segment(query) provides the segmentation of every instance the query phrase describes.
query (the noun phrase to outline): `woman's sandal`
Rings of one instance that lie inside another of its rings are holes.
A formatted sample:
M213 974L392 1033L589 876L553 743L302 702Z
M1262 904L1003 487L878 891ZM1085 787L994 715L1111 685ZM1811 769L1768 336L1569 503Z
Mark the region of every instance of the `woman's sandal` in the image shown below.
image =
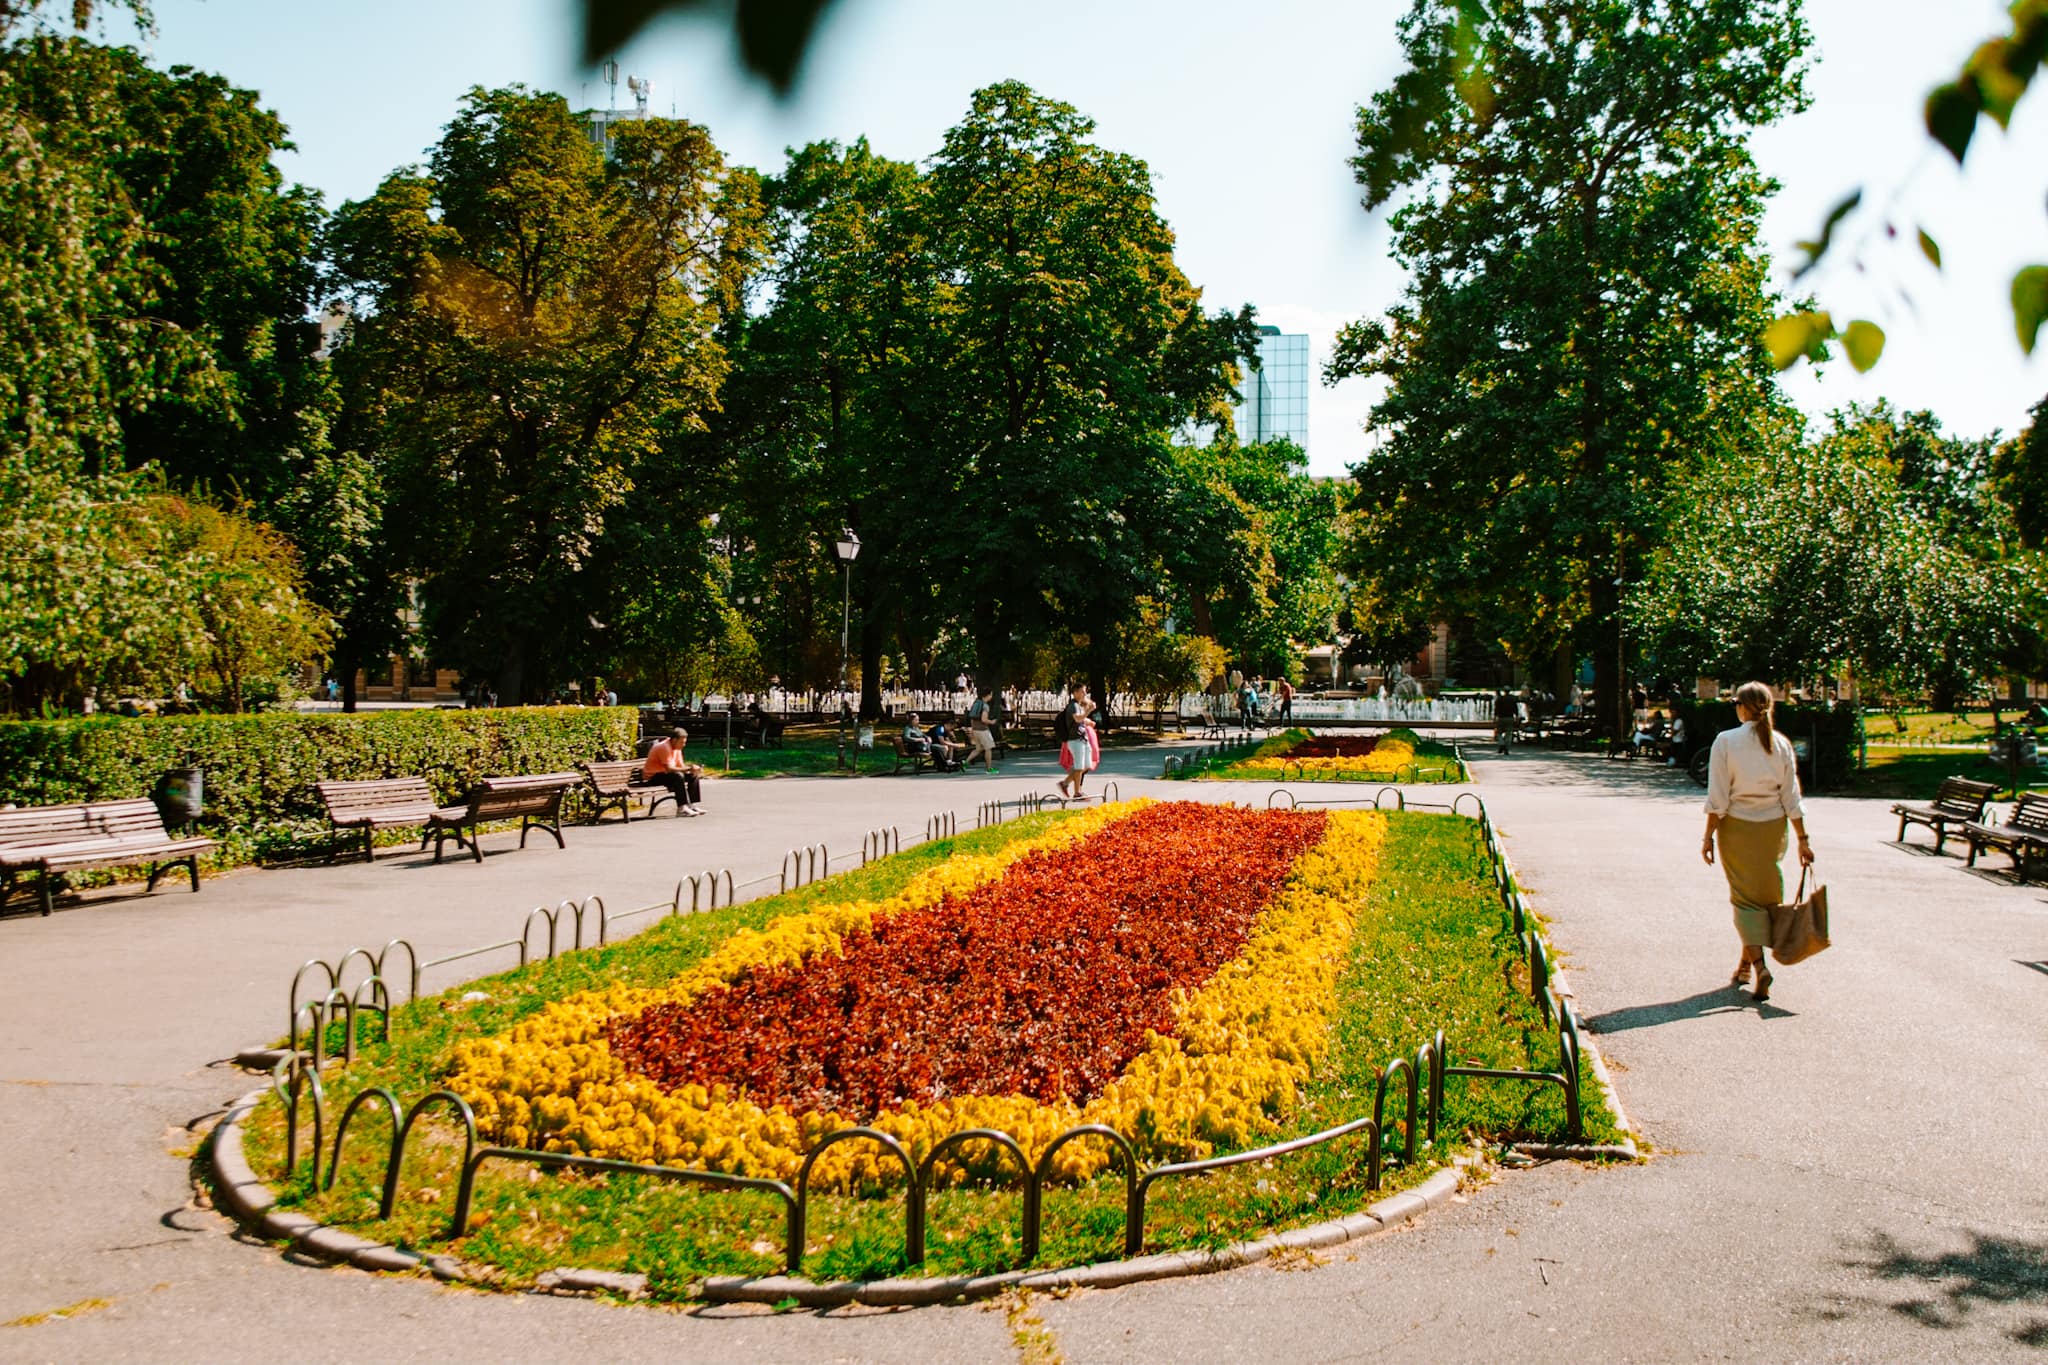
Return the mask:
M1753 961L1745 957L1739 961L1736 969L1729 979L1729 987L1739 989L1749 984Z
M1760 960L1757 964L1756 984L1753 993L1753 999L1760 1004L1769 1000L1770 988L1774 979L1766 966Z

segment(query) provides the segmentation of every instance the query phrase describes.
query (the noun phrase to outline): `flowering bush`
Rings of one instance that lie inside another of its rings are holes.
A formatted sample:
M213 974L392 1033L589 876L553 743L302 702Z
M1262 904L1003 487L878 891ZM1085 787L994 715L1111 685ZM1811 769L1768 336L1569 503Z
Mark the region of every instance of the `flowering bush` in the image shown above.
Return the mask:
M885 901L834 906L744 931L664 989L596 991L561 1001L501 1036L462 1044L451 1083L497 1142L791 1178L809 1146L832 1129L867 1121L921 1156L946 1135L972 1126L1006 1129L1033 1155L1076 1123L1106 1122L1135 1139L1148 1157L1197 1155L1271 1131L1328 1045L1328 1020L1360 896L1376 865L1385 825L1372 813L1306 814L1136 802L1090 810L1045 836L984 856L953 858ZM822 1157L813 1180L854 1185L887 1174L871 1144L842 1144ZM1108 1159L1097 1143L1062 1148L1058 1174L1085 1177Z

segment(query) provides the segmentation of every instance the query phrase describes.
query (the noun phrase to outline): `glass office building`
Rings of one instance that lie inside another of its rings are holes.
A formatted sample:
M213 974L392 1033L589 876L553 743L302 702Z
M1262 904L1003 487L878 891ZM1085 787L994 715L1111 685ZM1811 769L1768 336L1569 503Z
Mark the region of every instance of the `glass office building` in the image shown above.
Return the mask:
M1310 387L1309 337L1305 334L1282 334L1277 327L1263 326L1260 341L1261 370L1254 372L1245 367L1240 382L1241 401L1234 407L1239 443L1250 445L1283 438L1308 451L1308 407Z

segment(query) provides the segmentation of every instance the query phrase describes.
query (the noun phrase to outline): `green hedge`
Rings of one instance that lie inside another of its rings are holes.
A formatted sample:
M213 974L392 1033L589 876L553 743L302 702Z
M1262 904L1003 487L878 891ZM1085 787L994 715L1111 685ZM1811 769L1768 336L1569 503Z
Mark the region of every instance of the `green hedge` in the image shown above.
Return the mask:
M0 802L40 805L149 796L165 769L195 767L204 771L204 832L222 841L219 865L324 851L326 826L312 785L319 780L424 776L440 800L453 803L483 776L570 770L583 760L632 757L638 730L635 709L558 707L475 710L424 709L365 713L273 713L239 716L116 717L0 723Z
M1856 766L1860 737L1859 714L1851 704L1797 706L1781 703L1773 708L1774 726L1795 741L1810 741L1811 763L1806 784L1815 789L1839 788ZM1732 700L1718 699L1710 701L1682 700L1674 708L1685 721L1689 747L1697 748L1711 743L1716 735L1739 724Z

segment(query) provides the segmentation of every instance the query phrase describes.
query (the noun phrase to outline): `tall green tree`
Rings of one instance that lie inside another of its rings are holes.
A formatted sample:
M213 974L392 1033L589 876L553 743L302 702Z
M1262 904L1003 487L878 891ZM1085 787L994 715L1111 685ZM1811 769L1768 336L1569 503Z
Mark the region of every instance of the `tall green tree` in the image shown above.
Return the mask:
M1162 547L1181 618L1193 630L1214 639L1232 661L1248 671L1266 676L1295 675L1297 642L1328 639L1343 601L1336 564L1341 546L1342 491L1338 483L1309 476L1304 452L1287 440L1242 447L1227 440L1178 452L1179 487L1161 508L1169 532Z
M2010 514L1992 494L1981 443L1946 438L1928 413L1899 416L1882 404L1839 412L1820 440L1788 439L1763 457L1718 461L1697 475L1648 574L1629 604L1632 623L1667 670L1731 678L1809 679L1848 672L1865 683L1930 693L1938 706L1948 706L1972 684L2039 658L2041 615L2036 557L2019 553Z
M766 188L774 223L769 306L747 324L725 412L713 423L713 438L736 465L733 503L751 588L776 604L764 644L772 658L808 657L813 680L835 677L842 583L831 545L840 527L854 526L863 543L852 579L855 659L859 662L863 715L879 714L883 655L921 653L946 622L948 604L937 603L925 532L944 512L952 483L943 455L930 438L932 398L945 384L947 350L940 329L940 283L926 247L926 182L915 166L876 155L863 139L846 146L822 142L797 150ZM822 643L822 649L800 649L798 635Z
M1352 563L1378 571L1374 593L1474 627L1532 665L1570 644L1596 660L1596 695L1612 725L1621 723L1620 604L1660 539L1668 490L1709 455L1761 450L1777 404L1760 338L1771 312L1755 233L1768 183L1756 171L1745 142L1750 131L1802 106L1801 61L1808 39L1798 0L1492 0L1416 0L1398 29L1410 69L1359 113L1356 171L1370 209L1402 196L1392 220L1396 257L1413 273L1405 299L1383 319L1356 323L1342 334L1331 375L1382 374L1391 384L1371 417L1386 443L1356 471L1362 544Z
M1230 362L1257 346L1250 310L1205 314L1198 291L1174 263L1172 232L1158 216L1145 163L1091 141L1094 124L1076 110L1012 81L980 89L929 167L928 246L941 286L933 344L944 347L942 380L926 399L932 451L947 473L945 515L932 517L928 538L935 579L957 595L978 654L981 680L993 683L1033 644L1064 632L1093 642L1089 680L1106 691L1115 630L1159 584L1159 509L1173 484L1172 432L1215 411L1229 393Z
M153 329L173 330L209 354L215 382L164 390L121 416L122 440L130 464L156 463L179 486L208 488L272 509L305 472L306 462L323 449L333 401L310 312L315 292L314 243L321 213L315 191L285 184L273 158L292 147L277 116L261 107L256 94L189 66L158 71L133 50L37 33L4 54L24 111L41 125L44 140L69 161L103 168L116 201L105 210L131 212L141 224L140 255L154 290L145 319Z
M335 266L357 314L337 361L348 400L343 445L376 459L401 526L389 528L405 566L422 580L433 649L517 702L606 661L613 617L632 606L637 585L605 569L634 562L604 555L603 541L621 518L641 518L670 532L660 543L676 556L701 556L706 546L686 516L634 496L639 477L678 457L680 439L714 406L727 365L716 331L736 306L760 244L757 181L728 167L704 129L680 120L650 119L621 127L608 155L593 144L559 97L515 88L471 91L423 168L393 174L370 199L340 209L330 238Z

